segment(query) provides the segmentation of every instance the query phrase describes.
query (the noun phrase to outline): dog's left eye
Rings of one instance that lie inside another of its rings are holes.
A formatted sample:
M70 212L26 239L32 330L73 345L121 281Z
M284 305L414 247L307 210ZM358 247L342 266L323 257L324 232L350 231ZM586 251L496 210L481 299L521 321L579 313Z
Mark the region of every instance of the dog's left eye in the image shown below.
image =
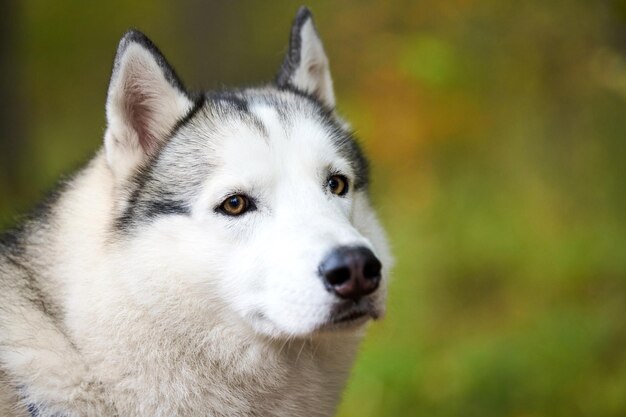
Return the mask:
M227 197L222 203L219 207L219 211L220 211L224 214L231 216L237 216L241 215L250 210L254 208L254 205L247 196L241 194L238 194Z
M343 196L347 193L349 189L349 185L348 180L345 176L341 175L332 175L327 182L328 189L334 194L339 196Z

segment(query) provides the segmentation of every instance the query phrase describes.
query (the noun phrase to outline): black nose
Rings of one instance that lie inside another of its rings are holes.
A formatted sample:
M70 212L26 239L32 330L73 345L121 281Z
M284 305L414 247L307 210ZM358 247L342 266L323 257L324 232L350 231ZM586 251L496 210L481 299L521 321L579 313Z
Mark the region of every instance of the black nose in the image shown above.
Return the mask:
M372 293L378 288L381 277L381 263L369 249L364 247L338 247L331 252L323 261L319 267L319 271L324 281L325 286L342 298L351 299L355 300Z

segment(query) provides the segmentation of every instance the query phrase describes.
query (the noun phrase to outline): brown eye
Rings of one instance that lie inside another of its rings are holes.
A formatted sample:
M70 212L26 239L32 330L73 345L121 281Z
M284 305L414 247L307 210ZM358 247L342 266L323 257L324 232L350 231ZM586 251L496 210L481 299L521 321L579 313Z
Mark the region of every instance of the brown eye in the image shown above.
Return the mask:
M346 177L342 175L332 175L328 180L327 184L329 189L332 193L336 195L341 196L345 195L348 191L349 187L348 185L348 181Z
M219 207L221 211L225 214L232 216L237 216L242 214L247 211L250 206L249 200L246 196L242 195L234 195L227 198Z

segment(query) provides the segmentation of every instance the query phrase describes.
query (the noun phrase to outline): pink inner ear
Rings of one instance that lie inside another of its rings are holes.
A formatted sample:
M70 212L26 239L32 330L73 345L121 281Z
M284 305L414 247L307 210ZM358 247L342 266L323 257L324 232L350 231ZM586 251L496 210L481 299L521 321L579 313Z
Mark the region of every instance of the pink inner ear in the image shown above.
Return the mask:
M155 110L151 105L153 98L150 93L145 91L145 85L141 85L141 83L130 80L125 87L125 112L131 126L137 134L139 142L145 153L151 155L155 153L158 147L158 139L155 131L155 120L156 114Z

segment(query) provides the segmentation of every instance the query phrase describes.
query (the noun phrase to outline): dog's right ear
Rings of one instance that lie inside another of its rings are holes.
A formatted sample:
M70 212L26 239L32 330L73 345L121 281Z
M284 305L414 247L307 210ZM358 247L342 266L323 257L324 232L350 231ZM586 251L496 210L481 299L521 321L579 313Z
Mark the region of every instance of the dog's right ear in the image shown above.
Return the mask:
M137 31L128 31L120 41L115 59L106 102L107 129L105 136L105 148L107 161L116 178L124 178L147 162L165 142L178 121L184 117L194 105L191 99L174 71L154 44L143 34Z

